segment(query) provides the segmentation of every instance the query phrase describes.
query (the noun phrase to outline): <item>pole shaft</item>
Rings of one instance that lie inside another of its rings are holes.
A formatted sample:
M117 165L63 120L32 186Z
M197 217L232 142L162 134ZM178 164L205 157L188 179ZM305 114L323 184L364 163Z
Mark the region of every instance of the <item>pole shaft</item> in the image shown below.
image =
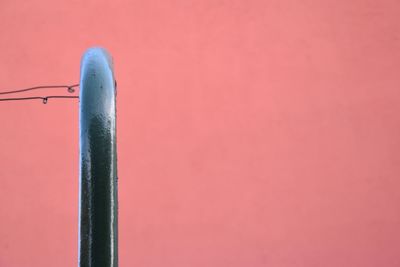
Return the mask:
M112 60L107 51L101 48L91 48L84 53L81 63L80 98L79 122L80 126L80 191L79 199L80 203L79 212L79 267L118 267L117 220L117 164L116 141L116 114L115 110L116 92Z

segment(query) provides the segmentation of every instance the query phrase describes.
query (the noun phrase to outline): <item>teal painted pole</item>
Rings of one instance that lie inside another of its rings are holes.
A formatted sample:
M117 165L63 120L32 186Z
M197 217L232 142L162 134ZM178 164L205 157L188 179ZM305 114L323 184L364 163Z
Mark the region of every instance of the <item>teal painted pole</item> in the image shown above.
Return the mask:
M118 266L117 212L118 208L117 191L117 162L116 139L116 84L114 76L112 59L106 50L99 48L90 48L84 54L81 62L79 119L80 129L80 163L79 226L79 267L114 267Z

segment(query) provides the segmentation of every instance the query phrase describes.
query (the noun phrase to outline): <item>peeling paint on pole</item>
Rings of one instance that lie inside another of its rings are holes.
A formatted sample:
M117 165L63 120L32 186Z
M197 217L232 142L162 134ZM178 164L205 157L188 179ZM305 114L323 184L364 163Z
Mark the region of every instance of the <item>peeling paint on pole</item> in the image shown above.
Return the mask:
M90 48L84 54L81 63L80 94L80 159L79 232L79 266L93 266L98 267L107 266L118 267L117 211L118 207L117 192L117 163L116 140L116 85L114 76L112 59L106 50L99 48Z

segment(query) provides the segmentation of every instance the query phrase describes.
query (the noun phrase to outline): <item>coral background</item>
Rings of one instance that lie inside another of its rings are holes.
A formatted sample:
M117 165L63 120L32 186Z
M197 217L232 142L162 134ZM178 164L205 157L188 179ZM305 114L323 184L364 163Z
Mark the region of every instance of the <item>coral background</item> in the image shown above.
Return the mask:
M2 0L0 4L0 91L49 84L72 84L78 82L80 58L88 47L100 45L108 49L114 58L118 89L119 198L120 203L119 248L120 266L157 267L275 267L400 266L400 20L400 2L396 0L303 1L287 0L186 0L42 1ZM0 267L41 266L76 266L78 253L78 100L50 100L46 106L39 101L0 102ZM64 89L42 92L68 94Z

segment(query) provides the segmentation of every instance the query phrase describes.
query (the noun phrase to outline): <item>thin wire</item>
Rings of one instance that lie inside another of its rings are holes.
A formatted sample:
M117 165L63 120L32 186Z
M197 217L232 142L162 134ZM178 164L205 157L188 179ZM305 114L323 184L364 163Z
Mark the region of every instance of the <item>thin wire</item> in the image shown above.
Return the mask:
M75 84L73 85L54 85L42 86L38 86L27 88L15 90L9 91L0 92L0 95L11 94L18 93L35 90L44 89L63 88L67 88L69 93L73 93L75 91L74 88L79 86L79 84Z
M0 92L0 95L13 94L19 93L36 90L43 89L52 89L63 88L67 88L68 92L71 93L75 92L74 88L79 86L79 84L75 84L73 85L57 85L39 86L9 91ZM48 99L53 98L64 99L79 98L79 96L61 96L51 95L49 96L40 96L9 98L0 98L0 101L12 101L27 100L31 100L40 99L44 102L42 103L47 105Z
M79 96L50 96L42 97L37 96L33 97L29 97L13 98L0 98L0 101L11 101L26 100L30 100L41 99L45 105L46 104L47 104L48 99L55 98L61 99L74 98L79 98Z

